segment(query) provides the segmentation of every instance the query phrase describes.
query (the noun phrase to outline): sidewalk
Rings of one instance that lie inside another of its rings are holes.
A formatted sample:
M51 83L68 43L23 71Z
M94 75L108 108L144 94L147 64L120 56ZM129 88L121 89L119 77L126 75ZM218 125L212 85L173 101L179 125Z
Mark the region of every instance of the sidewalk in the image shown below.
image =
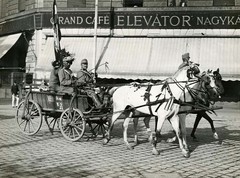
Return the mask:
M12 116L11 117L13 116L14 118L16 111L17 108L12 108L11 101L11 99L0 99L0 119L5 119L7 115L8 117Z

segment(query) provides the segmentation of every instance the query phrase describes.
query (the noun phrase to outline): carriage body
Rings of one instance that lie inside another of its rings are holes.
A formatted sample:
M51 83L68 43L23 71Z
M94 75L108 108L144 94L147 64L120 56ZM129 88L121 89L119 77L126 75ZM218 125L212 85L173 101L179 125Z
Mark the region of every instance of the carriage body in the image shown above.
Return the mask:
M34 101L39 104L41 108L43 113L49 114L53 113L60 114L70 106L71 100L73 96L71 95L66 94L62 93L42 92L38 91L32 91L29 96L29 99ZM88 106L87 100L87 96L85 95L78 95L72 104L72 107L77 108L82 111L85 111Z
M46 91L41 91L33 90L30 88L24 100L21 101L17 109L16 115L16 119L19 127L21 131L25 134L29 135L33 135L37 133L40 129L44 118L48 126L49 130L53 133L55 124L57 124L63 136L68 140L73 141L77 141L84 135L87 123L89 125L91 133L95 136L101 133L104 137L104 134L107 130L109 125L108 120L111 114L112 108L110 107L105 107L100 110L96 110L93 108L89 110L88 97L86 93L80 93L82 94L75 93L71 95L63 93L57 93Z

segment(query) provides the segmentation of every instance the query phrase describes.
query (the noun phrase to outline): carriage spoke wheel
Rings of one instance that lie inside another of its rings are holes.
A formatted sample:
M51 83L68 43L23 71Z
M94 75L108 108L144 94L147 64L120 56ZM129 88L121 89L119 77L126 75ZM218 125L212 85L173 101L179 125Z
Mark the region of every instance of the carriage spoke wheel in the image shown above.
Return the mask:
M74 109L76 108L71 109L67 108L69 109L64 110L62 114L61 115L59 123L59 128L61 132L64 137L65 138L70 141L78 141L83 135L85 131L86 123L85 118L84 120L82 112L78 109Z
M109 128L110 124L110 123L107 118L108 117L102 117L104 118L99 118L101 119L91 123L91 128L90 128L92 133L96 136L98 135L102 135L102 137L106 137L105 136Z
M31 100L28 100L26 103L23 101L18 105L16 115L15 117L17 121L19 127L22 132L27 135L33 135L37 133L40 129L42 124L42 114L41 109L37 103ZM25 104L25 108L24 106Z

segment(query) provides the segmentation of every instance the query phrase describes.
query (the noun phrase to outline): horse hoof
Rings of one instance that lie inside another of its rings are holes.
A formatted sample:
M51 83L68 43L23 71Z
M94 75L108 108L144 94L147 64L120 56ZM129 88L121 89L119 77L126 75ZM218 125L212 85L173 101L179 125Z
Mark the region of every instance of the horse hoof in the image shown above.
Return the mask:
M171 143L175 141L173 138L169 138L165 141L168 143Z
M182 152L182 153L185 158L189 158L190 157L190 153L185 151Z
M186 157L184 158L189 158L190 156L189 152L188 154L182 156Z
M196 136L191 134L191 136L193 139L197 139L197 137Z
M106 145L109 141L109 139L105 138L103 140L103 145Z
M138 145L139 143L138 139L137 141L134 141L134 146Z
M148 142L151 143L152 143L153 139L152 141L152 138L148 138Z
M159 151L158 151L155 149L153 149L152 152L153 155L159 155L160 154Z
M152 143L153 139L152 135L151 134L148 138L148 142Z
M214 132L213 136L217 141L219 138L219 137L217 133L218 132Z
M129 145L127 147L128 150L133 150L135 148Z

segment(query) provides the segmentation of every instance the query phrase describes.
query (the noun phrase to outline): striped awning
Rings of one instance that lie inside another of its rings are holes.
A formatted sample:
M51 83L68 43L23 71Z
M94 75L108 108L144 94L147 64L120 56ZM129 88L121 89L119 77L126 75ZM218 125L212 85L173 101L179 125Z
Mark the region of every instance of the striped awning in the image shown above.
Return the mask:
M0 37L0 59L6 54L17 41L19 38L21 34L22 33L17 33L19 34L15 34L6 36Z
M77 72L80 68L81 59L86 58L89 60L89 69L93 69L95 65L100 65L108 62L108 66L103 65L97 68L97 72L100 78L113 78L136 79L164 79L170 76L175 72L182 61L181 56L184 52L189 52L192 61L199 63L201 68L205 70L210 69L215 70L219 68L223 78L223 80L240 80L240 60L239 56L240 42L240 38L212 38L208 37L198 38L178 38L134 37L113 37L111 38L107 37L103 38L103 37L97 39L97 60L93 61L93 52L94 42L93 38L87 37L62 37L61 43L67 50L76 54L76 59L72 67L73 72ZM50 70L51 68L50 62L54 60L53 39L48 37L43 54L37 64L37 69Z

